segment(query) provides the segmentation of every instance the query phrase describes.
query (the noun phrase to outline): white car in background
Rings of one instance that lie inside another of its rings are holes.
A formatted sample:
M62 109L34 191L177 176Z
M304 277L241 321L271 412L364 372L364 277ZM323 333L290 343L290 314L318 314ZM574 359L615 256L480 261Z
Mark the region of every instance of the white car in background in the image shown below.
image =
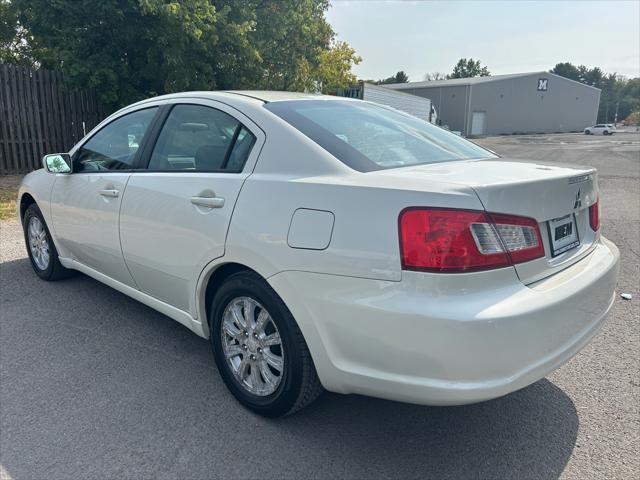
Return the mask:
M462 138L409 115L365 101L285 92L194 92L154 98L131 105L110 116L67 153L44 156L45 168L25 176L19 191L19 212L33 269L41 279L56 280L78 270L168 315L210 342L222 379L240 402L257 413L273 417L291 413L312 401L323 390L361 394L421 404L448 405L482 401L500 396L535 382L576 354L598 331L611 307L619 266L619 250L601 235L597 177L594 168L557 166L506 160Z
M616 127L611 124L597 124L590 127L585 128L584 133L587 135L613 135L616 131Z

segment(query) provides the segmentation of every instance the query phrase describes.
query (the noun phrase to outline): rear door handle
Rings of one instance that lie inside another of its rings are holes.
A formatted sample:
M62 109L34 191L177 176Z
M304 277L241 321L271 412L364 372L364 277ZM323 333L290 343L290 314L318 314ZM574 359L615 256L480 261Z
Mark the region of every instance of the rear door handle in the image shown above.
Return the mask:
M119 190L113 189L105 189L103 190L99 190L98 193L102 196L106 197L115 198L119 196Z
M222 208L225 202L224 198L218 197L203 197L195 196L191 198L191 203L195 205L204 207L209 208Z

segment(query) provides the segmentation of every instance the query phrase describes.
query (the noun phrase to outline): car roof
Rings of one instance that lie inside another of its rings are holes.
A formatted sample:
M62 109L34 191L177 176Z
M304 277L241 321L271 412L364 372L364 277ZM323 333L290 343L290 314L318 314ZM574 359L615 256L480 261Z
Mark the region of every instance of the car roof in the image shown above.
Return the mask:
M157 105L157 102L167 101L177 99L183 99L196 98L223 101L231 105L236 104L256 104L260 105L272 102L298 100L316 100L339 101L349 102L352 101L359 101L350 98L311 93L280 91L252 90L213 90L209 91L195 91L179 92L148 98L126 106L113 113L104 120L109 120L127 112L137 109L143 108L147 105Z
M169 100L175 98L181 98L190 97L219 99L224 98L231 99L241 97L267 103L270 102L292 100L314 99L331 100L351 100L347 98L315 93L280 91L252 90L214 90L210 91L198 91L178 92L149 98L136 103L135 105L152 101L163 100Z
M314 99L337 98L335 97L315 93L294 92L284 91L251 90L230 90L219 93L227 93L246 96L267 102L290 100Z

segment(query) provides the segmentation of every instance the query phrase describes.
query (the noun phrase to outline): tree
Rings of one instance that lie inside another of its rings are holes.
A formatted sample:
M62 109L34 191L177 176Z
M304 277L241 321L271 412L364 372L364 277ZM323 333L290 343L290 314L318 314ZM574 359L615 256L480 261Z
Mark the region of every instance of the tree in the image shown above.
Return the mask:
M625 118L631 113L640 109L640 78L627 79L615 73L607 74L598 67L590 68L584 65L575 66L570 61L556 64L549 72L601 89L601 94L597 122L602 123L608 123Z
M550 70L550 74L551 73L567 78L571 79L575 81L582 81L581 78L580 70L570 62L563 62L555 65L553 69Z
M35 66L30 50L26 31L19 22L16 6L8 0L0 0L0 62L5 63L11 63L31 67Z
M429 72L431 73L426 73L424 76L424 80L427 81L432 81L445 80L448 78L446 74L439 72Z
M624 119L623 123L628 126L640 126L640 111L635 111L630 114Z
M313 90L312 85L319 84L320 88L323 93L334 92L340 88L345 88L357 81L357 77L351 72L352 65L356 65L360 63L361 57L357 56L354 49L349 46L346 42L336 42L331 48L320 52L319 59L319 65L316 73L310 75L311 85L306 86L308 90Z
M448 75L448 78L452 79L459 78L466 78L484 76L489 76L490 74L486 66L481 66L481 62L478 60L476 61L472 58L467 59L465 58L461 58L454 67L452 74Z
M389 77L371 82L377 85L389 84L400 83L405 83L409 82L409 78L407 74L403 71L398 71L396 74Z
M350 67L359 59L348 45L334 42L334 33L325 17L330 0L280 0L276 2L260 0L57 0L0 0L1 25L8 24L0 29L0 58L15 62L22 61L63 72L66 82L73 87L93 87L107 109L114 109L142 98L175 91L256 88L287 90L301 90L349 78Z
M318 71L320 64L320 54L331 47L334 33L324 16L329 6L329 0L285 0L275 1L253 0L233 0L232 12L244 10L244 16L252 20L255 30L248 32L249 44L254 47L258 56L258 61L254 63L254 71L247 85L253 88L260 88L278 90L304 90L308 85L308 75ZM220 4L229 4L228 0L220 0ZM233 79L229 79L229 84L234 83Z

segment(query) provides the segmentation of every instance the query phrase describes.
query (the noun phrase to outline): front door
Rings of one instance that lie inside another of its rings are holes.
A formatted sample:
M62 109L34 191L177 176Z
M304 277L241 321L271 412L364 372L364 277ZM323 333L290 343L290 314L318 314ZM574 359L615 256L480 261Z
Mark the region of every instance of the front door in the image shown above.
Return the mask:
M61 249L60 256L68 256L76 261L129 286L135 286L124 262L119 239L118 220L121 203L130 175L130 171L146 132L157 110L156 106L121 116L101 129L73 153L73 173L65 175L57 175L51 197L52 226Z
M226 234L236 200L244 181L251 171L264 138L263 133L248 119L233 109L217 102L193 99L187 104L177 103L173 105L152 149L149 153L147 172L133 172L128 183L121 210L120 229L122 247L126 263L140 290L183 311L191 311L197 279L208 262L224 254Z

